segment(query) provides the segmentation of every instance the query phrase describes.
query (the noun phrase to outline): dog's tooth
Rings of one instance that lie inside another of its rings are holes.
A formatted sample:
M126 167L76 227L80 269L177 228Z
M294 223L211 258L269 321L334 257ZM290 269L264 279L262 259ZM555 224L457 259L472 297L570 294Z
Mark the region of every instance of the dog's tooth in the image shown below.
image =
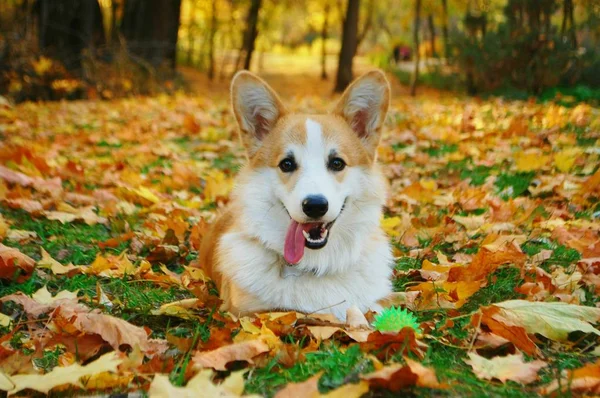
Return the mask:
M302 232L305 238L310 241L310 236L308 232L304 230L302 230Z

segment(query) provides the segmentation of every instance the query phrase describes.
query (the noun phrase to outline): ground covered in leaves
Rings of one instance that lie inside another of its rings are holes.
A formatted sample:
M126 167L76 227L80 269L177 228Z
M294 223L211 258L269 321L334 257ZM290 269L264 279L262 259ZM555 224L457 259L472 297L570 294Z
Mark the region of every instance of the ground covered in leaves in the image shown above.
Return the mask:
M95 102L31 104L0 108L0 389L19 395L43 394L68 395L146 391L151 396L235 396L243 394L291 396L383 396L400 393L421 396L525 396L600 393L599 331L600 251L600 110L582 104L571 108L531 102L483 101L450 97L395 98L379 155L392 190L382 223L394 244L397 261L393 280L396 292L386 305L405 308L416 317L416 325L390 331L373 330L373 314L349 313L348 325L326 316L276 312L238 319L219 311L215 288L197 267L197 252L207 226L226 199L243 158L225 97L180 96ZM301 111L326 109L331 99L297 98L292 105Z

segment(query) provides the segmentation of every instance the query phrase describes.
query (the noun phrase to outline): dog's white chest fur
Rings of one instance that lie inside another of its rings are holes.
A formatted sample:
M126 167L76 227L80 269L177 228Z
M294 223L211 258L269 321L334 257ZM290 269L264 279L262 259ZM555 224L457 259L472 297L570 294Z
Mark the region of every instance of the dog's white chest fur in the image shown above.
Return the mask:
M274 309L287 310L295 310L306 313L331 313L341 320L345 319L347 309L355 304L363 312L379 309L376 302L391 293L391 284L390 280L392 259L388 243L383 236L374 236L365 240L360 254L353 264L346 266L339 265L346 270L331 274L317 275L317 268L312 269L308 261L295 266L286 265L281 256L267 249L260 242L248 238L242 233L230 233L223 236L219 246L222 257L223 264L236 264L220 268L230 283L222 286L221 296L230 306L226 309L235 313L249 313ZM347 256L340 255L341 262ZM354 248L347 247L350 253ZM330 258L331 263L338 260ZM335 255L335 251L331 251L331 255Z

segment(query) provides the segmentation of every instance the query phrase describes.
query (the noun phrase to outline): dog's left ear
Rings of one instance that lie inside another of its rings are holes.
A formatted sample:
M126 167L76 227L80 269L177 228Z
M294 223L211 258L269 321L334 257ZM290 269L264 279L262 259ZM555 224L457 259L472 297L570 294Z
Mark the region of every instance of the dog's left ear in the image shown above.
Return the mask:
M363 142L368 151L375 152L381 136L381 130L389 107L390 99L390 87L387 79L384 73L379 70L373 70L363 75L357 79L346 89L335 108L334 113L343 117Z
M285 114L285 109L281 101L275 92L268 84L258 77L251 73L246 71L241 71L236 74L233 79L231 85L231 94L232 108L240 128L242 141L251 157L255 153L264 137L272 130L276 123Z

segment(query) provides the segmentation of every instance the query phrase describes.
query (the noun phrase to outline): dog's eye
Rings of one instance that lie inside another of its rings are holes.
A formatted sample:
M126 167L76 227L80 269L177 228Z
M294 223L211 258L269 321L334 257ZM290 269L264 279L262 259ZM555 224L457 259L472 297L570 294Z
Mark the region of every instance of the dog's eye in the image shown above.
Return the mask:
M279 163L279 167L281 171L287 173L292 172L297 169L297 166L293 158L285 158Z
M329 161L328 168L333 171L341 171L345 168L346 164L343 159L339 158L335 157L337 158L333 158Z

